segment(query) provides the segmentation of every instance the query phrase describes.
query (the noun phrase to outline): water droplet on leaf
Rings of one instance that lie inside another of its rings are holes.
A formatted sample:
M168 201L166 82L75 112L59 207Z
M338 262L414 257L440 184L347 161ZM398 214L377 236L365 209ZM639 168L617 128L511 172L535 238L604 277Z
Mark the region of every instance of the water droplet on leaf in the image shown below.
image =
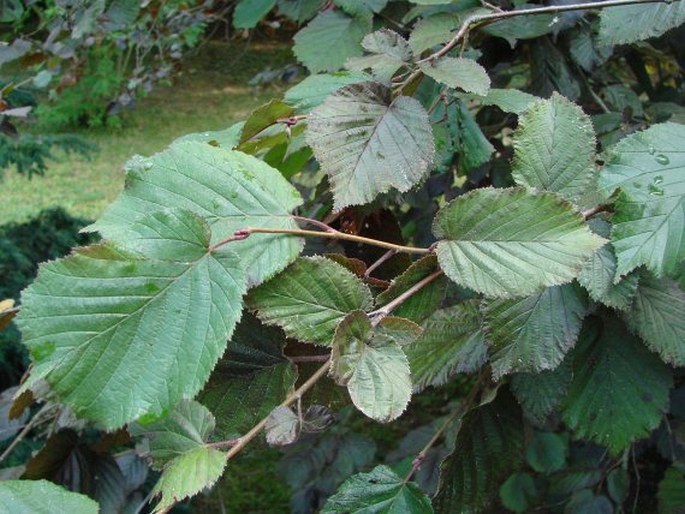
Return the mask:
M663 154L660 154L656 156L655 159L658 163L662 165L666 165L670 164L670 160L667 156Z

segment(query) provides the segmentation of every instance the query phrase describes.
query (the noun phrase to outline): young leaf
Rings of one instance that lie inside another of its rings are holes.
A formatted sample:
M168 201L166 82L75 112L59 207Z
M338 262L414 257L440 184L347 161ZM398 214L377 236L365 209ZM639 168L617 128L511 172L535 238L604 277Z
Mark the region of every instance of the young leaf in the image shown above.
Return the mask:
M300 258L279 275L261 286L251 291L247 301L251 308L257 310L260 318L266 323L280 326L289 337L326 346L330 345L339 322L350 312L356 310L370 310L373 304L372 295L367 285L340 265L323 257Z
M524 296L535 292L546 286L560 285L574 279L586 259L606 241L591 232L581 218L568 203L549 193L532 193L521 188L499 189L483 188L459 197L438 212L433 225L433 232L438 237L437 254L440 265L450 280L490 296L505 297Z
M685 366L685 292L673 281L669 279L657 279L645 274L640 281L632 308L626 316L627 324L634 330L646 341L648 347L659 354L664 361L675 366Z
M526 416L538 425L542 425L549 415L559 403L565 394L572 377L572 370L570 359L565 359L560 365L553 370L548 370L537 373L520 373L512 375L511 386L513 393L521 405Z
M374 77L383 82L389 82L397 70L412 60L412 53L406 40L394 31L387 29L381 29L375 32L366 35L362 41L362 47L370 54L362 57L351 57L346 64L347 69L361 71L370 68Z
M362 54L361 39L371 30L372 20L370 15L359 15L351 17L338 10L329 9L319 13L310 23L295 35L293 50L296 57L313 73L335 71L342 68L348 58Z
M424 51L437 45L446 42L452 38L454 34L452 31L459 26L459 16L449 13L439 13L421 19L415 26L410 35L408 42L414 54L418 56Z
M292 115L295 111L291 107L280 101L271 99L271 101L259 107L252 112L245 122L242 129L239 143L244 143L267 128L272 126L281 118L286 118Z
M614 251L611 245L605 245L596 251L590 259L584 265L577 278L579 283L587 289L592 299L610 307L621 310L627 310L631 304L638 286L638 277L637 273L630 274L622 278L618 283L613 283L617 264ZM610 225L602 220L592 219L589 224L593 231L603 237L608 237L610 232Z
M356 407L369 417L381 422L389 422L399 417L408 405L411 395L411 384L409 364L401 347L416 339L420 332L419 327L410 321L399 318L385 317L375 328L365 313L361 311L353 311L339 324L333 340L331 373L339 384L347 386L351 398Z
M353 476L344 482L336 493L328 499L321 514L347 514L372 512L418 514L431 513L433 510L429 499L414 482L407 482L386 465L379 465L368 473L360 473Z
M241 29L247 29L255 27L260 20L265 17L276 4L276 0L240 0L234 10L232 19L234 27Z
M650 352L614 318L605 318L603 326L598 329L594 324L588 324L580 338L579 343L572 355L574 364L574 378L570 385L562 414L564 422L580 438L587 439L606 446L612 454L616 454L630 445L634 440L646 436L659 425L663 412L667 409L669 389L673 386L670 370L654 355Z
M307 112L319 105L331 94L342 87L347 85L371 80L373 78L369 74L362 72L339 71L334 73L310 75L302 81L287 91L284 96L284 103L292 107L299 112Z
M575 345L587 308L587 303L581 289L573 284L548 288L542 292L520 299L501 299L485 300L483 304L484 329L485 339L491 350L490 360L494 379L498 380L504 375L515 372L537 372L556 368L570 349Z
M616 279L643 264L658 277L675 271L679 263L685 256L685 181L681 180L685 169L685 155L682 150L685 143L685 126L674 123L663 123L626 137L615 146L599 176L599 185L606 198L618 188L623 190L616 205L616 213L613 219L612 242L618 260Z
M410 297L393 311L393 315L409 319L416 323L420 323L438 308L443 299L446 285L444 277L440 276ZM380 308L402 294L420 281L436 271L437 267L437 261L434 255L429 255L415 262L404 272L392 281L390 287L378 295L375 302Z
M568 452L568 442L566 438L559 434L552 432L536 432L525 451L526 462L537 472L547 474L562 469L565 464Z
M674 2L670 3L662 3L608 7L601 10L599 37L601 43L605 45L613 45L626 44L658 36L680 25L685 22L685 5L681 2Z
M162 210L167 206L190 210L208 221L211 227L213 244L230 236L237 230L245 227L298 228L289 213L301 203L300 195L277 171L254 157L196 142L177 143L150 158L135 158L129 163L125 191L88 230L99 231L105 238L119 242L131 238L131 223L152 212ZM240 255L246 265L250 284L256 285L269 278L282 269L299 254L303 243L298 239L279 235L259 234L246 239L230 243L230 248Z
M430 386L439 386L445 384L457 373L476 371L485 362L487 350L482 338L480 313L475 301L468 301L449 308L435 311L423 324L423 332L414 342L403 348L409 360L414 391L419 392Z
M266 436L267 443L272 446L281 446L291 444L296 440L300 429L300 421L297 414L288 407L278 406L269 414L266 424L264 428Z
M490 79L484 68L472 59L443 56L436 60L425 63L420 66L422 72L437 81L446 85L451 88L458 88L470 93L474 93L481 96L487 95L490 85Z
M403 96L393 99L391 89L383 84L370 82L346 85L331 95L319 106L311 112L305 135L325 173L329 176L334 196L336 211L347 206L367 203L373 200L379 193L386 192L393 187L404 193L423 178L431 165L434 153L433 137L427 114L419 102L412 98Z
M293 386L297 375L295 366L282 354L286 338L280 329L263 325L253 315L245 314L228 344L227 351L217 365L204 389L197 398L212 411L217 419L216 435L222 439L236 438L244 434L283 401Z
M45 377L54 392L80 416L98 421L108 429L116 428L145 414L157 412L199 392L226 346L226 341L240 317L247 278L238 257L225 247L209 251L209 231L203 221L189 211L170 211L166 213L153 213L130 227L130 233L138 235L137 244L152 257L143 259L110 245L85 248L66 258L44 264L35 282L23 292L22 309L18 321L34 363L33 381ZM171 260L170 245L180 249L177 260Z
M596 175L594 165L596 140L590 118L576 105L555 92L549 100L540 100L532 104L519 119L519 125L514 137L515 152L512 167L512 174L517 184L536 189L556 192L565 199L576 202L590 190Z
M488 512L501 484L521 464L523 445L523 426L520 409L516 401L506 389L500 388L495 399L471 410L465 415L457 435L454 452L442 463L440 483L437 494L434 499L434 507L437 512Z
M0 509L8 513L57 514L97 514L99 510L98 504L85 495L69 491L47 480L8 480L0 482Z

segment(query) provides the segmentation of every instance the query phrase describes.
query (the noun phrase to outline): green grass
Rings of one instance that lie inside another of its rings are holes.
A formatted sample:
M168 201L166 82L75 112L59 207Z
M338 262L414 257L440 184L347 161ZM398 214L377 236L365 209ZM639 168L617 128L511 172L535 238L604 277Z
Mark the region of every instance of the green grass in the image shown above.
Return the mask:
M125 116L123 128L115 130L108 129L84 130L76 133L98 145L99 151L89 161L79 157L61 155L50 164L46 174L29 180L11 170L5 170L3 179L0 183L0 225L13 221L26 221L43 209L54 206L63 206L71 215L96 219L122 189L124 180L123 166L134 154L149 155L161 150L176 138L187 133L223 129L244 118L257 106L282 93L276 85L254 95L247 83L250 78L268 66L275 69L295 61L289 48L281 43L263 42L247 45L243 42L230 44L212 41L186 60L183 73L172 86L156 88L148 97L141 100L134 110Z

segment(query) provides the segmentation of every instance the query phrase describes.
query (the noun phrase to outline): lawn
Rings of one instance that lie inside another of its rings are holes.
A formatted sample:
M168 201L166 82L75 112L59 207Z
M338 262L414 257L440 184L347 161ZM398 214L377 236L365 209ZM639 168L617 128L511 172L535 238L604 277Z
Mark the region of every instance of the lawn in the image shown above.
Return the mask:
M0 187L0 225L13 221L25 221L47 207L62 206L72 215L95 219L118 194L123 186L124 179L123 166L134 154L149 155L161 150L177 137L187 133L226 128L246 115L257 106L280 94L284 86L274 85L255 93L247 83L252 76L269 66L275 69L295 61L288 46L277 42L259 42L255 43L210 41L186 60L183 73L171 86L158 88L139 102L135 109L125 115L123 129L82 130L76 133L98 145L99 151L89 160L78 157L61 155L51 163L44 177L37 176L30 180L6 169Z

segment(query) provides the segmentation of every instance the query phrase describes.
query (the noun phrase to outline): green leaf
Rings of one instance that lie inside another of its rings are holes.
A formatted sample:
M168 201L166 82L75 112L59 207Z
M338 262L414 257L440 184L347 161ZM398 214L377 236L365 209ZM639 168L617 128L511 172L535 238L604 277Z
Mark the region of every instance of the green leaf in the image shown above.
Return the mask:
M369 74L362 72L340 71L335 73L310 75L301 82L287 91L284 96L284 102L294 108L299 112L307 112L319 105L330 95L342 87L347 85L371 80L373 78Z
M322 6L325 0L278 0L278 10L280 14L298 23L301 23L310 19L315 16L318 11Z
M568 452L568 441L562 435L551 432L535 432L533 438L525 450L525 455L526 461L532 469L538 472L547 474L562 469L565 465Z
M269 414L264 428L267 444L274 446L282 446L291 444L297 439L300 427L299 416L288 407L278 406Z
M532 104L540 99L535 96L516 89L501 89L491 88L486 96L481 101L483 105L495 105L505 112L511 112L519 115L526 111Z
M546 287L570 282L577 274L586 259L606 241L592 234L583 220L568 203L549 193L532 193L520 188L499 189L485 188L476 190L457 198L439 211L434 221L433 232L439 239L437 253L440 266L449 278L455 282L490 296L511 297L528 295Z
M490 87L490 80L484 68L472 59L443 56L438 59L420 65L421 71L435 80L444 84L451 88L459 88L467 92L483 96L487 94Z
M259 21L266 16L276 4L276 0L240 0L236 6L233 13L233 26L240 29L252 28L256 26Z
M0 510L14 514L62 514L66 513L75 514L97 514L99 510L97 503L84 495L69 491L46 480L9 480L0 482Z
M614 510L610 501L605 495L596 495L591 489L586 489L580 491L572 496L571 500L567 504L564 510L565 514L613 514Z
M513 17L495 22L479 29L491 35L506 39L513 48L517 40L533 39L550 32L555 23L554 21L556 14L536 14L538 15L519 16ZM538 7L536 5L522 3L524 4L518 4L515 10Z
M622 505L629 493L630 489L630 477L627 471L620 468L615 468L607 476L607 490L612 500L618 505Z
M667 469L664 477L659 483L657 496L658 500L658 510L659 514L679 514L685 506L685 471L676 466L672 466Z
M429 499L414 482L407 482L401 478L390 468L384 465L379 465L368 473L360 473L353 476L344 482L336 493L328 499L321 514L335 514L372 513L421 514L434 512Z
M376 13L381 12L387 4L388 0L334 0L332 2L340 7L349 14L354 15Z
M171 211L167 213L154 213L131 226L130 232L145 239L147 230L157 233L146 243L138 241L152 258L146 259L127 254L109 244L83 249L66 258L44 264L35 282L24 291L18 322L34 362L33 379L46 378L54 392L80 416L98 421L107 428L113 429L146 414L154 414L199 391L222 353L242 310L242 297L246 288L246 277L237 256L225 247L209 252L208 230L204 222L188 211ZM180 249L179 260L168 260L171 245Z
M241 132L240 143L247 141L269 127L273 126L279 118L288 118L295 112L292 108L281 101L273 99L269 102L255 109L246 120Z
M565 359L557 368L536 373L527 373L513 374L511 382L512 391L523 408L525 415L538 425L542 425L564 396L572 378L572 370L570 359Z
M574 377L568 391L562 414L564 422L580 438L590 440L607 447L612 454L618 453L640 437L645 437L658 426L668 405L669 390L672 386L671 372L655 355L650 352L614 318L606 318L601 327L589 323L581 335L577 348L573 351Z
M626 316L627 323L634 330L646 341L648 347L659 354L664 361L675 366L685 366L685 292L673 281L669 279L656 279L648 275L642 275L632 308Z
M371 17L366 15L351 17L338 10L327 10L320 13L305 27L295 35L293 51L296 57L313 73L335 71L342 68L347 59L362 54L361 40L371 29Z
M420 334L420 328L408 320L402 318L384 317L375 328L366 314L361 311L353 311L338 325L333 342L331 373L338 383L347 387L354 405L366 415L380 422L389 422L399 417L408 405L411 395L411 383L409 363L402 349Z
M520 465L523 446L523 428L521 412L515 399L507 390L500 388L494 400L471 410L464 417L456 438L454 452L442 463L440 482L437 494L434 499L435 512L489 512L503 481Z
M172 506L179 501L199 493L205 489L213 486L223 473L227 461L225 453L210 447L197 447L172 461L162 474L151 493L162 496L154 511L158 513L165 512Z
M114 203L109 206L101 218L87 229L100 231L105 238L124 242L132 236L131 222L169 205L194 212L208 221L211 227L213 244L230 236L237 230L247 227L284 228L292 229L299 228L289 213L302 202L299 193L274 169L255 158L236 151L231 151L196 142L176 143L151 158L135 158L129 163L125 190ZM230 243L229 247L241 256L242 262L246 263L249 283L256 285L269 278L289 264L300 252L303 243L299 239L280 235L261 234Z
M393 311L393 315L409 319L416 323L420 323L437 309L440 305L444 296L446 284L444 277L440 276L411 296ZM402 294L437 270L437 258L433 255L429 255L415 262L405 271L393 280L388 288L377 296L376 303L379 307L382 307Z
M446 384L457 373L473 372L480 368L486 359L487 348L484 344L481 329L481 320L476 301L467 301L449 308L435 311L423 324L423 333L413 342L404 348L410 364L412 380L415 392L419 392L430 386L438 386Z
M512 511L519 513L528 512L533 505L538 493L536 489L534 480L531 476L525 473L513 473L502 485L499 490L500 496L503 506Z
M521 299L499 299L485 300L483 304L484 330L485 340L491 349L490 360L494 379L498 380L504 375L515 372L537 372L556 368L561 362L566 354L576 343L587 309L587 303L581 289L573 284L548 288L541 292Z
M541 97L550 97L555 91L571 100L577 100L581 95L581 85L577 73L572 68L560 46L555 44L548 36L537 40L534 44L530 46L531 88L530 92Z
M535 189L555 192L566 199L576 202L591 190L595 189L594 180L596 175L594 166L596 141L591 119L576 105L555 92L549 100L540 100L532 104L524 114L520 116L518 128L514 136L514 157L512 165L512 174L517 184Z
M282 354L286 338L280 329L263 325L252 315L246 314L238 325L225 354L219 362L198 399L212 411L218 420L217 424L216 435L222 439L236 438L244 434L282 402L293 386L297 375L295 366Z
M587 289L592 299L610 307L621 310L627 310L631 304L638 286L638 275L634 273L624 277L615 285L614 280L617 263L612 245L605 245L596 251L593 255L585 264L577 277L580 284ZM603 237L608 237L610 232L610 224L598 219L593 219L588 222L594 232Z
M677 2L609 7L601 10L599 37L601 43L605 45L613 45L624 44L659 36L667 31L680 25L685 22L685 3Z
M599 176L599 184L604 196L608 197L619 187L622 191L615 208L616 213L613 219L612 243L618 260L616 279L642 264L658 276L675 271L679 263L685 256L685 181L681 180L685 169L685 154L682 150L685 144L685 125L670 123L655 125L644 131L632 134L620 141L609 154L607 163Z
M184 142L198 142L207 143L213 146L218 146L230 150L237 146L239 142L241 133L245 122L238 122L223 130L215 131L209 131L187 134L176 139L172 144Z
M441 13L429 16L420 20L415 26L410 35L408 42L414 54L418 56L424 51L442 43L449 41L454 35L453 30L459 26L459 16L447 13Z
M360 279L337 263L322 257L299 258L291 266L268 282L251 291L247 301L251 308L257 310L260 318L266 323L280 326L289 337L326 346L330 345L339 322L349 313L355 310L370 310L374 304L369 288Z
M371 69L373 76L380 81L389 82L397 70L411 61L412 53L406 40L394 31L385 28L366 35L362 41L362 47L370 54L362 57L353 57L347 60L346 67L351 70L361 71L367 69Z
M433 135L426 111L417 100L404 96L393 99L391 89L383 84L372 82L346 85L331 95L319 106L312 111L308 119L306 138L323 170L328 176L332 186L336 211L350 205L370 203L379 193L387 192L392 187L404 193L421 180L429 169L434 155Z

